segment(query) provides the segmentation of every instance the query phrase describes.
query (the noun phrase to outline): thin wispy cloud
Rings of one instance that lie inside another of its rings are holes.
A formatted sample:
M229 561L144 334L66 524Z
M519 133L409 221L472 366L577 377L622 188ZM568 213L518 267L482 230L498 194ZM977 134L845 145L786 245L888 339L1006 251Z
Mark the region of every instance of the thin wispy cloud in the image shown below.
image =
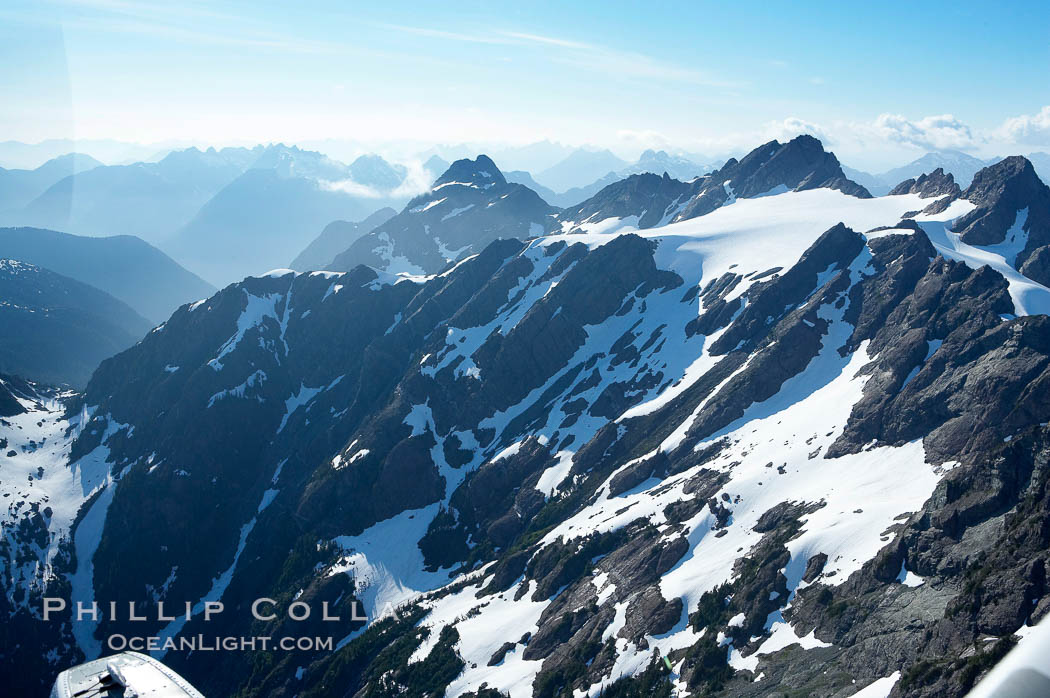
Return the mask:
M459 32L454 32L422 27L392 24L383 24L378 26L388 29L419 36L471 43L485 44L508 45L518 43L510 38L503 36L492 35L470 34Z
M741 82L716 78L703 71L658 59L638 52L621 50L569 39L516 31L498 30L481 33L454 32L431 28L400 25L383 25L388 29L425 37L479 44L553 47L562 51L549 56L551 61L619 78L652 80L722 88L736 88L742 86Z
M294 37L236 15L218 12L208 7L193 3L165 4L124 0L53 0L49 4L61 11L61 22L66 27L121 34L158 37L181 42L315 54L333 54L350 52L346 45L330 42Z
M584 50L594 50L597 48L590 44L560 38L513 31L489 31L482 33L469 33L457 31L450 31L432 28L397 24L380 24L383 28L413 35L470 43L482 44L527 46L534 45L556 46L569 49Z
M557 38L527 33L513 32L503 32L503 36L534 43L557 46L568 48L584 50L595 50L594 46L589 44Z
M594 48L590 50L557 56L551 59L564 64L576 66L617 78L652 80L716 88L739 88L745 83L716 78L705 72L654 58L644 54L606 49Z

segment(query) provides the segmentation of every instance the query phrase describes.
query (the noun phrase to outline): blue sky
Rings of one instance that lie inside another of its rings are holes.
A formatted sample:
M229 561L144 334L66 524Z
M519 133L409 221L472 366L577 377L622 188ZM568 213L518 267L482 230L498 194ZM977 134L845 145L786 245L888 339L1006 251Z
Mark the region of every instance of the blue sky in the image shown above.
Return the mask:
M627 157L650 145L716 156L805 130L822 137L840 154L871 168L936 148L957 148L980 155L1050 149L1050 12L1044 3L846 3L606 2L546 3L429 2L173 3L126 0L6 1L0 9L0 139L36 140L65 137L210 144L338 139L386 149L434 143L522 143L542 139L609 147Z

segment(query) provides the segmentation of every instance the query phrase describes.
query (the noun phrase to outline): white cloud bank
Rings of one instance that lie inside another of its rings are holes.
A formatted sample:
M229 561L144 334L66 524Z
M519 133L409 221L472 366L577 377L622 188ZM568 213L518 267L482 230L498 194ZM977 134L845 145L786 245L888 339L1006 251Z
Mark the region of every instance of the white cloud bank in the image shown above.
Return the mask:
M1050 105L1043 107L1036 115L1024 115L1008 118L998 130L997 135L1002 139L1014 143L1034 143L1046 145L1050 140Z
M982 157L1023 154L1050 149L1050 104L1034 114L1013 116L990 128L977 128L951 114L931 115L913 119L901 114L883 113L869 121L838 121L819 123L795 116L769 122L755 130L725 134L716 138L698 138L685 142L657 131L620 131L618 135L624 146L646 143L666 145L717 155L737 155L771 139L783 142L802 134L814 135L846 163L875 171L880 167L897 166L928 151L958 150Z
M978 143L971 128L951 114L929 116L914 121L898 114L881 114L870 127L886 141L914 146L922 149L939 150L951 149L964 150L974 148Z

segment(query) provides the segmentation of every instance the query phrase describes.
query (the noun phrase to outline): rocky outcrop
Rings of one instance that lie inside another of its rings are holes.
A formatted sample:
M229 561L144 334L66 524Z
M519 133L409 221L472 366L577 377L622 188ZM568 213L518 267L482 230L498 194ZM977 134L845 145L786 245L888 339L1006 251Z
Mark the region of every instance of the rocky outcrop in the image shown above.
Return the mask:
M479 252L492 241L501 238L525 239L543 234L557 227L553 217L557 211L526 186L508 182L490 158L481 154L474 160L463 159L454 162L444 174L435 181L430 191L411 200L401 212L358 239L324 267L338 271L347 271L361 264L392 273L434 274L441 271L451 263Z
M707 214L736 197L749 198L780 191L800 191L819 188L831 188L859 198L871 198L870 192L847 178L834 154L825 151L819 140L811 136L801 135L785 144L773 141L758 147L740 160L731 159L721 168L697 181L697 192L689 203L676 215L675 220L684 220Z
M938 168L928 174L921 174L916 178L904 180L893 188L887 195L917 194L922 198L948 196L954 199L959 197L961 190L951 173L946 174L942 168Z
M0 417L9 417L27 412L25 408L18 399L26 399L34 395L31 384L16 376L0 374Z
M1040 180L1030 162L1022 156L1012 156L979 171L970 186L961 195L977 207L955 221L954 230L961 235L963 241L972 245L993 245L1005 241L1008 230L1017 224L1027 235L1026 244L1015 261L1019 268L1037 248L1050 244L1050 189Z
M730 159L722 168L685 182L674 179L665 172L662 177L652 174L633 175L611 183L583 202L561 212L558 217L564 231L577 231L613 218L622 220L617 224L643 229L703 216L740 198L750 198L782 192L829 188L860 198L871 198L869 192L845 176L835 155L824 150L820 141L810 136L800 136L785 144L773 141L758 147L740 160ZM602 229L610 229L607 223Z
M608 186L579 205L564 209L558 216L564 228L571 232L592 221L597 222L610 218L622 218L637 217L636 228L644 229L663 224L671 220L695 189L693 185L673 179L665 172L662 176L648 173L633 175Z
M1042 245L1044 246L1034 248L1026 257L1025 261L1019 266L1019 271L1026 276L1031 279L1046 286L1050 286L1050 245Z

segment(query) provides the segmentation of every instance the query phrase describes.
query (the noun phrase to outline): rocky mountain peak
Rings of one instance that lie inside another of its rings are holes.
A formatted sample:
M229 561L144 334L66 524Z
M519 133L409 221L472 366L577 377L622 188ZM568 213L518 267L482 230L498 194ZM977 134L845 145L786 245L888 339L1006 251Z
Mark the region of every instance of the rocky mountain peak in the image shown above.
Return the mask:
M638 167L649 167L651 171L661 169L670 166L687 166L692 164L685 158L678 156L672 155L663 150L656 151L652 149L648 149L641 154L636 165Z
M979 207L991 205L1004 198L1016 199L1019 203L1031 195L1039 196L1047 190L1047 186L1040 180L1029 160L1022 156L1010 156L977 172L971 184L963 193L964 198L974 203Z
M1019 223L1028 236L1026 248L1018 257L1018 266L1036 248L1050 243L1050 189L1040 180L1030 162L1022 156L1010 156L975 173L972 184L960 195L977 207L955 221L954 230L961 234L964 242L974 245L991 245L1003 242L1012 226ZM1021 211L1026 212L1022 221Z
M443 185L455 183L470 185L482 188L488 188L494 185L503 185L507 183L502 173L488 155L480 154L475 160L463 159L455 161L442 176L437 179L434 185L435 189Z
M449 168L449 163L436 154L429 157L423 164L423 169L429 173L443 173Z
M360 238L333 259L327 268L338 271L347 271L362 264L393 273L432 274L440 271L452 262L478 252L494 240L501 238L525 239L542 234L553 228L555 209L528 187L509 182L487 155L479 155L475 160L463 159L456 161L435 182L431 190L412 199L400 213Z
M960 217L954 223L953 228L966 244L984 246L1008 242L1017 252L1006 252L1008 262L1026 276L1044 285L1050 284L1050 189L1038 177L1030 161L1022 156L1010 156L975 173L972 184L960 196L975 205L974 209Z
M755 196L769 191L780 185L797 191L819 188L832 188L860 198L870 198L870 193L859 185L846 178L837 159L833 153L824 150L822 143L813 136L801 135L782 145L773 141L762 146L742 161L736 179L741 180L740 174L746 176L734 188L739 196Z
M633 216L638 216L636 226L641 229L649 228L668 222L677 210L679 204L687 200L694 188L691 184L674 179L665 171L662 176L650 173L635 174L607 186L589 199L576 206L565 209L559 216L560 221L570 224L570 230L588 222L597 222L613 217L624 219Z
M938 167L928 174L922 174L915 178L904 180L893 188L888 195L916 194L923 198L941 197L946 195L956 199L962 191L951 173L945 173L942 167Z
M723 167L696 181L696 195L677 215L675 221L684 220L704 215L738 198L751 198L777 193L825 188L833 189L858 198L871 198L871 194L863 187L847 178L833 153L825 151L820 141L812 136L801 135L784 144L774 140L759 146L739 160L730 158Z
M579 205L565 209L558 217L567 229L575 229L587 223L596 223L615 217L643 229L705 215L740 198L750 198L793 191L827 188L860 198L872 198L866 189L847 178L834 154L826 151L819 140L811 136L800 136L784 144L774 140L759 146L739 160L731 157L720 169L684 182L672 177L664 168L650 168L657 172L664 170L664 175L635 175L613 182ZM651 164L658 164L661 157L669 166L677 160L663 152L645 151L639 163L649 158Z

